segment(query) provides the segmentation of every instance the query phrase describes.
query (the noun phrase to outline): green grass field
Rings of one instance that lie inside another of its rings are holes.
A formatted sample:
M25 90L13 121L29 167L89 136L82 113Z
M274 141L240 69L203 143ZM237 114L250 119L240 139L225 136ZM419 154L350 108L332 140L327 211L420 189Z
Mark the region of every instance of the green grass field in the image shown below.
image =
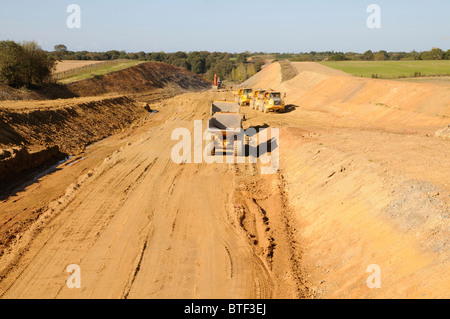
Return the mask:
M117 60L119 61L114 61L110 63L101 64L93 66L92 68L81 70L72 74L65 78L58 80L58 83L66 84L102 75L113 72L119 71L145 62L146 61L126 60Z
M390 79L395 78L433 76L439 76L450 75L450 60L439 60L435 61L364 61L320 62L318 62L326 66L337 69L356 76L386 78Z

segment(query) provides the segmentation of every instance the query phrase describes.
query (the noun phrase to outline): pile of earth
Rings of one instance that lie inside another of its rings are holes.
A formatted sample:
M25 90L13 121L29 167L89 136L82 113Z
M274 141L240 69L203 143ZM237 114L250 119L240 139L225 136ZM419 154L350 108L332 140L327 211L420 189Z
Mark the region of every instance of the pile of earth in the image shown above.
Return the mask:
M65 85L55 83L39 89L31 90L16 89L0 84L0 101L11 100L39 100L93 96L115 93L122 95L127 94L141 93L163 88L170 88L182 91L192 91L209 89L211 86L211 82L185 69L164 63L152 62L144 63L122 70L75 82Z
M0 182L10 182L18 177L47 163L66 157L80 154L87 145L96 142L122 130L148 116L152 112L147 103L151 103L186 92L205 90L211 88L211 83L190 71L164 63L143 63L130 68L65 85L54 85L38 91L25 91L2 86L0 88L0 111Z

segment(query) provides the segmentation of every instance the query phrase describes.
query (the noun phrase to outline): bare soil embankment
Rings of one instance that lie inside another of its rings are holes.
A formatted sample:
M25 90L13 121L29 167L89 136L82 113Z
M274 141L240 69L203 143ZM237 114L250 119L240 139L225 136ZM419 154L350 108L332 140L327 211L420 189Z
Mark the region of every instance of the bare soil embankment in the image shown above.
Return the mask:
M105 99L83 100L76 100L63 107L45 107L45 103L41 103L40 107L35 109L19 108L8 108L0 109L0 148L3 155L0 159L0 185L2 185L2 193L22 175L27 174L30 170L38 168L47 163L62 159L69 156L80 154L86 146L118 132L149 113L142 103L137 102L125 96Z
M0 259L0 297L5 298L19 298L37 296L48 298L300 298L304 293L296 263L291 257L291 244L281 210L285 210L282 194L271 195L279 186L278 175L260 177L258 164L177 164L172 161L171 154L174 143L170 138L175 129L183 127L193 132L193 120L208 121L210 100L231 98L231 94L215 92L185 94L151 106L159 111L139 126L118 134L89 148L83 161L67 166L43 179L38 188L36 185L1 204L6 222L0 225L2 232L9 227L21 227L22 232L11 240L11 245ZM67 289L64 270L69 262L79 264L83 272L83 289ZM46 199L36 204L36 199L42 197ZM26 223L31 226L24 232Z
M5 100L42 100L63 98L63 99L79 97L98 96L109 94L130 95L168 87L182 91L202 90L210 88L211 83L205 79L185 69L164 63L149 62L144 63L122 70L71 83L66 85L59 84L55 84L35 90L19 90L0 84L0 101Z
M53 97L90 96L98 96L98 98L83 98L61 99L49 101L4 101L0 103L0 148L5 150L0 163L0 181L8 181L22 171L38 167L47 161L56 158L62 158L68 155L76 155L82 152L85 146L102 139L121 130L137 120L149 114L151 110L145 107L145 102L152 102L188 91L202 90L210 87L210 83L196 75L186 70L162 63L145 63L128 69L73 83L53 92ZM143 93L138 100L132 99L133 94ZM9 88L7 89L20 95L20 91ZM118 96L118 94L127 94L131 96Z
M448 298L450 253L448 248L450 203L450 148L445 138L450 112L450 86L366 79L339 74L334 70L312 64L295 63L300 75L290 80L280 83L276 66L265 69L248 81L254 88L275 88L287 92L287 101L291 104L287 114L270 113L261 118L260 112L250 110L247 116L252 124L258 119L272 127L281 127L280 146L281 173L286 183L287 198L294 211L295 238L302 246L302 269L311 293L318 298ZM381 267L381 289L368 289L368 266L373 263Z
M357 90L353 77L329 75L309 69L290 81L282 82L279 65L272 64L248 81L264 88L290 84L288 99L296 104L285 113L263 113L243 106L242 111L246 115L245 128L280 128L280 170L277 174L261 176L261 163L175 163L171 157L175 142L172 138L175 129L187 128L194 137L194 120L202 120L204 129L209 115L210 100L233 99L230 92L187 93L149 106L159 112L142 121L143 125L127 129L87 149L82 160L62 165L59 170L2 202L1 240L10 240L0 259L0 297L8 298L308 298L447 298L450 274L448 241L450 189L450 150L447 140L426 135L428 131L443 127L442 122L422 123L423 116L432 116L432 112L445 115L448 100L442 87L422 87L429 97L416 103L406 95L406 88L398 88L399 95L395 94L396 83L370 81ZM392 109L384 121L361 117L370 107L371 91L383 103L402 104L406 110ZM68 289L66 267L75 263L82 269L82 289ZM369 289L367 267L373 264L381 266L381 289ZM333 76L340 89L334 91L333 83L323 84ZM434 100L433 111L419 108ZM406 131L413 124L418 131ZM318 102L311 94L316 91ZM401 130L393 133L392 126Z
M127 129L139 127L153 114L148 104L166 99L187 91L196 91L211 87L209 83L193 73L161 63L150 63L136 67L73 84L72 91L65 87L65 92L71 92L68 96L75 95L98 95L94 97L82 97L66 99L4 101L0 102L0 200L7 201L10 195L19 193L34 187L33 183L40 180L45 172L58 170L56 163L63 159L72 158L63 165L71 165L83 159L87 147L117 133L125 133ZM48 203L46 199L54 190L54 186L44 187L44 193L37 195L28 206L18 210L22 212L19 216L17 208L10 210L2 209L4 223L1 229L0 244L2 250L25 231L45 210ZM18 90L6 88L20 99L28 96ZM60 178L55 186L64 184L65 180ZM33 93L32 97L43 98L37 93Z
M411 83L396 81L353 77L341 71L335 70L319 64L304 62L293 63L300 74L289 81L281 81L279 64L275 63L264 69L242 85L254 88L270 88L282 91L287 93L287 103L307 110L332 115L334 125L377 128L399 133L434 135L436 131L446 127L450 122L450 89L448 85L443 85L423 83Z
M68 90L78 96L94 96L107 94L113 92L119 94L126 94L141 93L160 88L170 87L188 91L210 89L211 83L195 74L182 68L164 63L145 63L123 70L85 80L72 83L67 85Z

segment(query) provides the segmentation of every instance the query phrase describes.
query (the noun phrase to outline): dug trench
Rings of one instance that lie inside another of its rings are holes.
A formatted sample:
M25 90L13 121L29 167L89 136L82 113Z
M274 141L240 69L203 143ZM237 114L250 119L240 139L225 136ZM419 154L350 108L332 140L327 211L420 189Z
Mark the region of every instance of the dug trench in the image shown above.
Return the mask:
M260 164L177 164L171 161L171 135L174 129L182 127L193 129L193 120L207 121L211 100L233 99L231 93L206 92L185 94L149 105L158 112L137 126L126 129L86 149L83 160L44 177L41 181L1 203L5 227L18 226L23 215L35 226L32 233L22 232L0 260L1 277L0 290L2 298L27 297L62 298L248 298L436 298L448 296L449 276L448 226L450 185L448 181L450 148L446 139L432 137L431 133L443 127L446 118L414 112L411 117L389 117L391 122L363 123L351 116L343 116L326 101L317 107L310 91L316 91L315 96L326 95L329 89L323 89L325 79L318 72L311 72L317 82L303 81L304 74L291 80L294 108L288 113L262 113L245 107L241 110L246 116L245 127L280 128L280 171L275 175L260 175ZM65 266L77 262L83 271L83 290L70 290L65 285ZM382 288L372 289L367 285L367 267L372 264L380 265L382 273ZM385 112L385 106L370 107L360 103L344 101L338 106L351 114L368 110ZM281 79L279 66L275 64L255 76L256 84ZM430 94L440 114L447 114L448 99L439 100L440 95ZM390 82L369 81L372 85L388 87L398 84ZM443 91L442 87L426 86L427 90ZM417 129L413 135L408 133L409 124ZM409 111L392 109L396 115ZM35 211L48 202L41 213ZM428 122L421 121L426 117L433 118Z
M55 91L51 96L43 95L41 91L25 93L14 89L8 89L15 94L8 96L14 100L0 101L0 200L4 203L31 187L42 187L38 184L45 175L85 160L88 148L97 143L117 134L126 134L129 130L143 125L154 113L148 104L161 101L186 92L203 90L211 86L208 82L194 74L176 67L161 63L145 63L139 66L71 84L63 92ZM46 209L52 198L46 199L43 193L43 197L21 209L15 208L11 210L3 206L0 245L0 254L9 246L12 241L29 227ZM71 95L64 94L70 87ZM40 100L48 97L53 100ZM27 100L31 97L39 100ZM73 98L73 96L87 96Z
M2 187L1 196L6 198L14 186L61 160L79 156L87 146L123 130L150 113L145 106L126 96L80 101L72 101L72 105L57 108L40 103L40 107L32 109L15 108L14 103L10 103L8 108L0 110L0 146L3 150L0 159L0 183Z
M1 260L2 276L0 286L3 298L18 296L73 297L162 298L166 297L243 298L295 298L309 296L300 272L298 250L290 231L290 212L281 175L260 176L258 164L174 164L170 158L171 145L167 140L174 128L191 125L194 119L207 120L210 100L228 98L230 93L203 92L186 94L149 106L159 112L144 121L142 126L131 128L93 146L87 150L85 160L44 178L41 187L46 189L51 184L63 188L62 179L76 180L48 205L34 221L34 226L15 240ZM66 290L61 265L70 261L80 263L86 277L86 289L76 291ZM34 187L24 192L33 197L33 201L20 192L15 202L10 200L2 204L5 209L17 209L22 205L31 205L38 196L45 196L40 188ZM60 192L53 190L55 196Z
M139 102L127 96L120 96L112 98L91 98L64 102L65 107L54 107L54 102L39 103L39 108L27 109L10 107L0 110L0 116L2 123L2 129L0 134L3 157L0 161L0 194L3 206L0 245L2 253L16 237L21 235L47 209L47 205L53 198L45 198L60 186L55 185L47 190L48 194L42 193L34 203L29 203L21 209L17 207L9 209L3 204L9 202L14 198L18 201L22 193L29 189L42 188L41 181L45 176L84 160L88 153L88 149L95 144L117 134L126 134L127 130L141 126L144 120L152 114L146 103ZM62 185L66 185L65 181L59 181Z
M131 68L60 86L64 89L50 94L43 94L42 90L27 93L10 88L16 94L2 96L0 100L11 99L0 102L0 180L2 197L7 195L18 176L24 178L62 159L79 155L85 147L122 130L153 111L147 105L185 92L203 90L210 88L210 83L197 75L183 69L163 63L144 63ZM52 98L45 101L28 100L30 98L37 99Z

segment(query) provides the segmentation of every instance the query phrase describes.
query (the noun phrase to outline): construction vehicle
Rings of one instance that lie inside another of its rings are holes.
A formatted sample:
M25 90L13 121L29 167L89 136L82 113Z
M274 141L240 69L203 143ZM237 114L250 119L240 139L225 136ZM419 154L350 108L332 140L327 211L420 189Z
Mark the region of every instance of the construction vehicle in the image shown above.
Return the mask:
M284 112L285 110L285 103L284 99L286 96L286 94L282 95L282 93L277 91L266 91L263 95L262 99L260 103L258 103L258 109L264 113L268 113L269 111L273 111Z
M218 81L217 76L215 73L214 76L213 89L217 90L219 88L218 85Z
M258 106L262 99L264 94L265 90L258 89L260 90L254 90L252 93L252 99L250 102L250 108L255 110L259 109Z
M214 74L214 78L213 87L212 85L213 90L218 90L225 87L224 86L223 82L218 76L217 78L217 74Z
M235 92L235 102L241 106L248 105L250 105L250 101L252 100L252 89L246 88L238 89L238 90L239 91Z
M226 153L228 149L232 148L235 155L240 156L244 155L245 143L243 138L244 136L244 131L242 125L242 120L240 112L240 105L236 103L227 101L213 101L211 104L211 116L208 122L207 132L208 132L212 135L213 145L209 153L214 156L217 150L222 150L222 153Z

